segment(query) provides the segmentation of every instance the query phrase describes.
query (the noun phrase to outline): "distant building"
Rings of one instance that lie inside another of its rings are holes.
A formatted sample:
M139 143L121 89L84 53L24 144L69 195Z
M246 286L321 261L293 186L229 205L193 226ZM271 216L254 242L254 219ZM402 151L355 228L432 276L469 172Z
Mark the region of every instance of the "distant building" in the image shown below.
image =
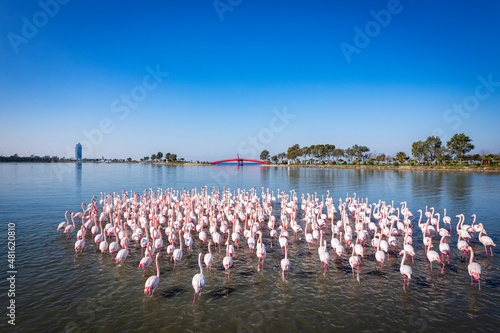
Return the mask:
M75 156L76 160L82 160L82 145L79 143L78 142L75 148Z

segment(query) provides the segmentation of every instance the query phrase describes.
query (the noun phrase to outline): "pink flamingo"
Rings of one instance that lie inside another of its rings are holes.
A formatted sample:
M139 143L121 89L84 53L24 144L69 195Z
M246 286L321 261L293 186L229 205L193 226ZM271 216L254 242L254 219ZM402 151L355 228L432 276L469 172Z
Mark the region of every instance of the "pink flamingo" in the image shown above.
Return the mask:
M323 263L324 267L324 276L326 275L327 267L328 264L330 259L330 255L327 250L327 242L326 240L322 241L324 242L323 250L320 254L320 261Z
M446 237L444 236L440 239L439 249L441 253L441 259L444 260L442 255L446 255L447 257L448 265L449 263L449 258L450 248L449 244L446 243Z
M474 254L473 250L469 245L468 250L470 251L471 255L468 267L468 271L470 276L471 276L471 285L473 285L473 278L474 278L479 281L478 282L479 286L479 292L480 290L480 276L482 272L481 266L477 263L473 262Z
M357 266L357 279L359 283L359 266L361 261L359 257L356 254L355 256L354 246L352 243L350 246L352 249L352 255L349 260L350 265L351 265L353 277L354 279L354 266L358 265Z
M314 240L313 237L312 233L308 233L308 227L310 223L309 221L306 222L305 231L305 237L306 241L308 244L309 252L311 248L310 247ZM333 238L333 235L332 236Z
M199 273L195 275L194 276L192 280L192 285L194 289L194 296L193 303L195 303L196 292L197 293L199 293L201 297L202 288L204 287L206 280L205 281L205 276L203 274L203 267L201 261L202 253L199 253L198 259L198 263L200 268L200 273Z
M61 222L58 226L57 231L62 230L64 233L65 228L69 225L69 221L67 217L67 214L71 212L67 211L66 210L65 215L66 222Z
M262 269L264 269L264 262L266 255L266 251L265 247L262 242L262 233L263 232L259 231L259 242L260 246L257 250L258 262L258 271L260 268L260 263L262 259Z
M82 212L79 212L74 215L75 219L83 219L84 213L85 215L85 210L84 206L86 206L86 204L84 203L82 203Z
M74 231L74 230L76 226L74 219L74 215L75 214L71 213L72 223L72 225L70 224L65 227L64 232L65 233L69 234L68 235L67 239L69 239L71 232Z
M409 255L412 257L412 264L414 264L414 257L415 253L412 245L411 244L412 241L410 236L406 235L408 236L405 236L404 245L404 251Z
M445 264L444 263L441 259L436 251L432 250L430 250L432 246L432 238L430 242L429 240L429 244L427 250L427 257L430 263L430 268L432 272L432 262L435 261L441 262L443 266L442 267L441 274L443 274Z
M225 273L226 271L228 275L228 279L230 276L230 268L231 268L233 264L233 260L232 257L229 252L229 236L226 242L226 255L223 259L223 265L225 269Z
M487 256L487 246L490 246L490 252L491 256L493 256L491 246L496 246L496 245L489 236L484 236L481 234L485 233L484 230L483 224L481 223L478 225L481 227L481 231L479 235L478 236L479 241L485 246L485 252Z
M160 256L162 256L163 255L159 252L156 256L157 275L150 276L147 280L145 284L145 288L144 291L145 295L151 294L151 297L153 297L155 291L159 283L160 271L159 266L159 262L158 260Z
M213 262L214 258L211 252L211 241L208 242L208 247L209 253L205 254L204 259L205 264L211 271L211 266Z
M179 236L180 244L180 248L174 250L172 256L172 260L174 260L174 268L179 260L179 263L182 259L183 253L182 236L182 232L183 231L179 230Z
M145 275L145 273L147 269L152 262L152 256L148 246L148 248L146 250L147 253L145 257L141 259L138 269L143 269L143 278Z
M75 244L75 253L82 252L83 252L83 248L85 245L85 234L86 233L82 232L82 239L76 241ZM82 227L83 229L83 226Z
M446 216L446 208L444 208L443 222L444 224L448 224L449 225L450 233L451 235L451 218L450 216Z
M381 263L380 268L381 271L382 269L383 263L385 260L385 252L381 250L380 249L380 245L381 241L377 242L377 249L375 255L376 261ZM381 238L381 235L377 233L373 236L379 235ZM376 263L376 267L378 271L378 263Z
M99 243L99 248L101 252L102 253L106 252L108 248L107 235L105 229L103 232L104 236L104 240Z
M290 265L290 261L287 256L288 250L288 248L286 248L285 251L285 258L281 260L282 276L284 282L285 280L285 271L287 271L287 278L288 276L288 272Z
M127 257L129 253L128 248L128 244L126 243L124 243L125 247L119 251L116 257L116 263L120 262L123 263L126 258Z
M406 257L407 254L406 251L402 250L399 255L403 254L403 257L400 268L400 272L403 276L404 277L403 288L404 290L405 286L406 278L408 278L407 286L409 287L409 283L411 278L412 272L412 268L409 266L404 264Z

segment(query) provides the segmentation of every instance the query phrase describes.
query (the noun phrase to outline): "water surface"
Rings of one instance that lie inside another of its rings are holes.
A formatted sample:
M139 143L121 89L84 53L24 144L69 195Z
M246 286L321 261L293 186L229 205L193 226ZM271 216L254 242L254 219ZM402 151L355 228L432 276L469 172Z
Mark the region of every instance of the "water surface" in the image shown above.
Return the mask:
M450 241L452 254L442 276L436 267L432 273L421 243L422 236L418 227L414 226L415 263L409 290L402 290L402 277L399 271L401 258L391 255L382 272L376 271L374 258L367 247L360 269L360 283L352 278L348 257L338 261L330 248L331 260L325 277L315 248L309 253L304 239L290 241L291 268L286 282L281 281L280 261L282 257L280 248L271 248L265 236L267 252L264 270L257 271L257 257L250 254L245 243L236 253L230 279L225 277L222 262L223 254L216 253L212 272L205 271L206 285L196 304L192 304L193 291L190 280L198 272L197 255L201 249L197 241L190 257L185 254L181 266L175 268L166 258L160 262L160 284L153 299L143 295L145 279L156 272L153 264L144 277L137 267L141 257L140 249L131 248L130 254L123 265L116 265L109 255L97 253L88 241L83 254L74 255L75 231L69 240L56 232L57 225L64 220L64 211L80 211L82 202L89 203L92 196L125 190L143 193L145 189L198 189L203 186L235 189L268 188L273 192L295 190L298 194L317 193L320 197L329 193L337 200L356 193L370 202L406 202L413 213L428 206L441 213L445 209L456 225L455 215L463 213L470 225L472 214L476 214L492 239L498 243L500 231L496 206L500 204L500 175L456 172L297 168L293 167L229 166L198 166L180 167L134 164L35 164L1 163L0 168L0 222L5 243L8 223L16 223L16 316L16 328L23 331L78 332L105 332L121 330L179 332L212 332L335 331L464 331L495 332L499 322L500 253L494 248L494 257L486 256L480 242L471 242L476 253L475 260L482 265L481 290L471 285L467 270L468 260L460 260L455 232ZM2 274L7 275L7 247L1 245ZM7 281L0 282L2 307L7 304ZM4 313L0 329L10 328Z

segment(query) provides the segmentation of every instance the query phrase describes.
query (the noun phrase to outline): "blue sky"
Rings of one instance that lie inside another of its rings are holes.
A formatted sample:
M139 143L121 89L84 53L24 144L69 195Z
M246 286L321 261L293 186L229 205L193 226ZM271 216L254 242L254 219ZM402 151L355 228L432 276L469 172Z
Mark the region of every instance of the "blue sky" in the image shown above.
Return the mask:
M275 155L296 143L302 146L327 142L343 149L356 144L368 146L372 152L392 154L402 150L410 155L412 142L437 134L445 141L455 133L464 133L472 138L478 153L482 150L494 153L500 152L500 24L500 4L496 1L359 1L261 1L257 0L161 1L19 1L7 0L0 3L0 153L4 155L53 155L73 157L76 142L84 142L84 157L139 158L161 151L174 153L189 160L214 160L236 156L255 157L265 148Z

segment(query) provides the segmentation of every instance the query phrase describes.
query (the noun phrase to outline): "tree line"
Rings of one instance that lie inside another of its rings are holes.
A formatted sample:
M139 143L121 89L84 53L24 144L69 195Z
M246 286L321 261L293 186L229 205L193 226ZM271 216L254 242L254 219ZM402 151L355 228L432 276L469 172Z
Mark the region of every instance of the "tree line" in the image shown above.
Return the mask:
M500 160L500 156L492 154L479 154L469 155L467 154L475 148L471 139L463 133L456 133L444 146L439 136L429 136L426 140L413 142L411 149L412 158L402 151L397 152L395 156L391 156L381 153L382 154L370 153L369 147L356 144L347 148L338 148L332 144L320 144L302 147L298 144L288 147L286 153L282 152L271 156L268 150L263 150L260 155L261 160L279 164L291 161L296 164L372 164L403 164L407 163L412 165L417 164L448 164L456 162L470 161L481 162L488 164L496 164Z
M150 156L152 157L146 156L140 159L141 162L147 162L151 159L151 162L156 162L181 163L186 162L184 158L177 159L177 154L169 153L169 152L164 155L162 152L157 152L159 153L153 154Z

